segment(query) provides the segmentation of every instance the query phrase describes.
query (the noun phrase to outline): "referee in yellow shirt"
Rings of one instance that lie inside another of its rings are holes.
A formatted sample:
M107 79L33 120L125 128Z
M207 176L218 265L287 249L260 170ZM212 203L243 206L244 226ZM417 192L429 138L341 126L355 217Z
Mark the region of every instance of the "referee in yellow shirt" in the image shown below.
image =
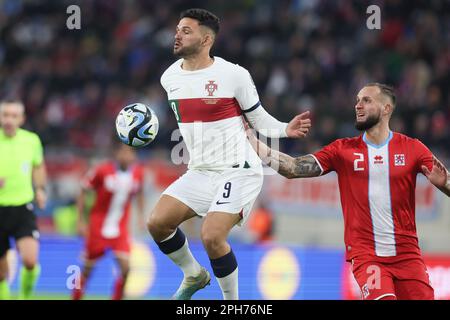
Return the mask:
M10 237L15 237L16 245L22 261L22 268L20 272L19 299L25 299L30 298L40 273L40 267L38 263L39 237L32 201L35 200L39 208L44 208L46 203L46 171L43 159L43 148L39 137L34 133L20 128L25 120L24 105L19 101L10 101L0 102L0 299L10 299L10 293L8 283L8 269L6 254L10 246Z

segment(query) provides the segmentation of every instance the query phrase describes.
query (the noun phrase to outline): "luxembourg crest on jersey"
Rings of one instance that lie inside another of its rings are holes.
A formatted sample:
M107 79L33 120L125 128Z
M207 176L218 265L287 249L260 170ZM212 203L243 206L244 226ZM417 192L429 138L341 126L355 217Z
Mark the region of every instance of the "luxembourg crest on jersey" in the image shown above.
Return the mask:
M397 166L405 166L405 155L403 154L395 154L394 157L394 165Z
M208 96L213 96L214 92L218 89L218 85L215 82L215 80L209 80L207 84L205 86L205 90L208 92Z

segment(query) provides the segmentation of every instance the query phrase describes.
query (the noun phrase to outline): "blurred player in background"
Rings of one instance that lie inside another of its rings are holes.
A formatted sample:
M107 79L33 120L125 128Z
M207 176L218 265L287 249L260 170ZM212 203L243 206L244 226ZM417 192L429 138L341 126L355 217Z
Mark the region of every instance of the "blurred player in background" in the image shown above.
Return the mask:
M248 227L245 231L252 240L253 243L264 244L268 244L273 240L274 230L274 220L273 213L265 203L263 200L260 200L253 211L248 221Z
M30 298L40 273L40 267L38 263L39 241L39 235L32 203L34 198L39 208L44 209L47 198L45 189L46 183L46 170L43 158L43 148L39 138L35 133L19 128L24 124L25 118L24 105L19 101L0 101L0 233L0 299L9 299L10 295L8 283L8 275L7 252L10 247L9 238L14 236L22 262L22 266L20 274L19 299L25 299Z
M333 171L337 172L345 227L346 260L352 263L354 276L360 286L363 299L434 299L434 291L430 284L428 275L419 247L415 221L415 195L416 177L418 173L423 173L431 183L448 196L450 196L450 178L447 169L436 159L428 148L418 140L390 130L389 121L396 105L396 98L393 88L383 84L371 83L362 88L356 98L356 129L365 132L359 137L339 139L313 154L295 158L269 148L250 134L250 140L263 160L272 162L276 166L279 173L288 178L316 177Z
M73 290L72 297L76 301L82 298L86 288L86 284L98 259L104 255L107 250L112 250L121 272L115 282L112 300L119 300L123 298L125 286L130 267L129 257L130 251L130 244L129 227L131 203L133 196L137 196L137 209L139 226L145 229L145 220L143 215L145 202L143 188L144 172L143 167L137 164L135 150L127 145L117 142L118 146L115 151L114 160L107 161L98 165L89 172L82 183L82 190L77 200L78 214L79 212L78 229L80 234L86 237L85 243L84 262L80 287ZM94 191L96 196L94 204L90 211L89 224L84 221L84 213L86 192L90 190Z
M263 177L261 162L247 141L241 115L245 115L256 130L267 130L264 134L274 138L285 137L304 137L309 129L310 123L307 113L295 117L289 124L278 121L266 112L261 105L256 88L248 71L219 57L211 56L210 51L219 30L219 19L213 14L203 9L191 9L182 13L175 33L174 54L180 58L162 74L161 83L168 95L169 103L175 114L182 135L190 156L188 171L164 191L149 219L148 229L158 246L184 273L184 278L173 299L190 299L195 292L209 284L210 276L207 270L199 264L190 251L186 237L178 227L183 222L195 216L205 217L201 231L201 238L210 260L211 266L221 288L224 299L238 299L238 265L234 254L227 240L228 234L235 224L241 225L249 216L252 206L262 187Z

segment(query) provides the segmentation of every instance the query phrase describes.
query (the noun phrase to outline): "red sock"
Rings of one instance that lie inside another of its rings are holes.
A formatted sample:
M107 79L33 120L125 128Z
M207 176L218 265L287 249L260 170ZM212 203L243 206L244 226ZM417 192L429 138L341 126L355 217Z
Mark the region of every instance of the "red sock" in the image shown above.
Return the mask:
M125 282L123 278L121 276L117 278L117 279L114 286L114 291L113 295L112 300L123 300Z
M80 288L74 288L72 292L72 300L80 300L83 298L85 287L85 283L86 281L84 276L81 276L80 283Z

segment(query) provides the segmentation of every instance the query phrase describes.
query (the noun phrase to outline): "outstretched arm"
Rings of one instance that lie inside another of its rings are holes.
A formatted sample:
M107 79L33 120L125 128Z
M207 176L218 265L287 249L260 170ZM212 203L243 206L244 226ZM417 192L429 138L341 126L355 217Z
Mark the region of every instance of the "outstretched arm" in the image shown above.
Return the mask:
M272 138L282 138L286 137L295 138L305 138L311 126L310 114L309 110L301 114L296 116L288 123L284 123L279 121L273 117L263 109L261 105L254 110L246 112L245 116L254 129L266 136Z
M433 166L431 171L425 166L421 166L424 174L430 182L434 185L445 194L450 197L450 174L444 166L437 158L433 157Z
M320 167L314 157L310 155L300 156L296 158L291 157L283 153L279 152L279 160L278 164L279 168L278 172L282 175L290 179L293 178L297 178L316 177L320 175L321 171Z
M288 123L281 122L269 114L263 107L259 99L256 87L249 72L245 69L239 66L235 70L235 77L233 82L235 86L235 97L247 119L253 128L265 136L271 138L283 138L287 137L296 138L302 138L306 136L311 125L311 121L309 118L309 111L305 112L295 117Z
M247 134L250 142L260 158L267 164L271 166L275 170L286 178L302 178L319 176L322 172L321 168L314 157L310 155L300 156L296 158L290 156L284 153L272 149L262 142L258 140L251 130L247 130Z

